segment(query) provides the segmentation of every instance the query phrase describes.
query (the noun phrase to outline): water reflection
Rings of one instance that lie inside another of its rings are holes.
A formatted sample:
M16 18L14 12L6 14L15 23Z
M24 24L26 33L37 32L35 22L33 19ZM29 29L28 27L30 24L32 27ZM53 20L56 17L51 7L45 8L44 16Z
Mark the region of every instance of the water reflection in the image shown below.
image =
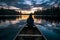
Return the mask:
M34 21L36 24L42 24L37 26L43 32L44 35L46 35L47 38L48 38L48 40L50 39L51 40L51 38L55 40L57 38L57 39L60 39L59 37L60 37L60 23L58 24L58 23L56 23L53 20L52 23L51 22L45 20L45 19L42 19L42 18L35 18L34 15L33 16ZM15 17L15 19L14 20L11 18L10 19L2 19L0 20L0 30L1 28L5 28L8 27L8 25L10 25L13 24L14 25L14 27L13 26L10 26L12 28L12 30L14 30L14 31L12 32L13 33L15 30L14 29L16 25L16 29L18 27L19 28L19 26L21 26L22 24L25 24L25 23L28 17L29 17L29 15L22 15L18 17ZM7 31L11 31L11 29L8 30ZM15 25L15 24L17 24ZM49 35L47 36L47 35ZM20 25L21 24L21 25ZM39 26L39 27L38 26ZM13 27L13 28L12 28ZM6 30L6 29L5 29ZM5 31L6 32L6 31ZM4 34L5 34L5 33ZM10 34L10 33L9 34Z
M28 20L26 19L30 16L28 15L21 15L17 16L12 16L0 17L1 21L0 19L0 26L3 25L15 24L20 22L22 20ZM45 26L52 26L50 25L56 26L58 24L56 22L52 21L53 22L46 21L46 20L41 18L41 17L36 18L36 16L35 18L33 14L32 18L33 17L35 23L42 24Z

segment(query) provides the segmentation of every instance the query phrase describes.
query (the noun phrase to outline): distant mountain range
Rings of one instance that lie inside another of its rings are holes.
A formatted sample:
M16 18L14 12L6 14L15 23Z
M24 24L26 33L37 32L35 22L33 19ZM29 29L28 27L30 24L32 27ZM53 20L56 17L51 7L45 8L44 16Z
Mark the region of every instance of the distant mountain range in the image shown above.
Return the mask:
M33 7L31 6L36 7L42 7L40 6L45 7L50 7L54 5L60 5L60 0L0 0L0 6L8 6L6 5L10 6L14 6L22 9L29 9Z

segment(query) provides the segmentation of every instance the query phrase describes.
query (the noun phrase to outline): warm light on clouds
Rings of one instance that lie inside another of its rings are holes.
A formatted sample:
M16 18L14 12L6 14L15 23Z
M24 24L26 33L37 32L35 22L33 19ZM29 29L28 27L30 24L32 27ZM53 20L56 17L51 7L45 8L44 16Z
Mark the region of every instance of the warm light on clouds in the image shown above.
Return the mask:
M9 6L9 9L21 9L13 6Z
M35 12L31 10L29 12L28 10L22 11L24 10L20 11L24 14L28 14L33 13Z
M2 8L6 9L10 8L8 9L13 9L18 12L20 13L21 10L22 14L28 14L33 13L38 10L42 10L44 8L42 7L34 7L28 10L22 10L19 8L12 6L8 6L10 7L6 6Z
M20 11L24 14L27 14L34 13L34 11L41 10L44 8L42 7L33 7L35 8L31 8L31 10L24 10Z
M44 8L42 7L35 7L30 10L34 11L41 10Z

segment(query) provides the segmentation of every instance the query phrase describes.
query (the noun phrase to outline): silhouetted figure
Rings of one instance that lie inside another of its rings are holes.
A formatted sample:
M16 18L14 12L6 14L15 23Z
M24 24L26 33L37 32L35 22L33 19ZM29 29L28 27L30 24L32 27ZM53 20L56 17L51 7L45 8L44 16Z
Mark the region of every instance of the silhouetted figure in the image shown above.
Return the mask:
M32 14L30 14L28 19L27 20L27 26L30 27L34 26L34 21L32 17Z

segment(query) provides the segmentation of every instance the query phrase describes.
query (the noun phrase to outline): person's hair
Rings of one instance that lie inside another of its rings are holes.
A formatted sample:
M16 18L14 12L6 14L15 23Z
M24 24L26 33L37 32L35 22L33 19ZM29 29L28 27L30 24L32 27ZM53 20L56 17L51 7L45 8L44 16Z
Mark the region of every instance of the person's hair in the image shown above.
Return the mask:
M29 18L32 18L32 14L31 15L30 13Z

